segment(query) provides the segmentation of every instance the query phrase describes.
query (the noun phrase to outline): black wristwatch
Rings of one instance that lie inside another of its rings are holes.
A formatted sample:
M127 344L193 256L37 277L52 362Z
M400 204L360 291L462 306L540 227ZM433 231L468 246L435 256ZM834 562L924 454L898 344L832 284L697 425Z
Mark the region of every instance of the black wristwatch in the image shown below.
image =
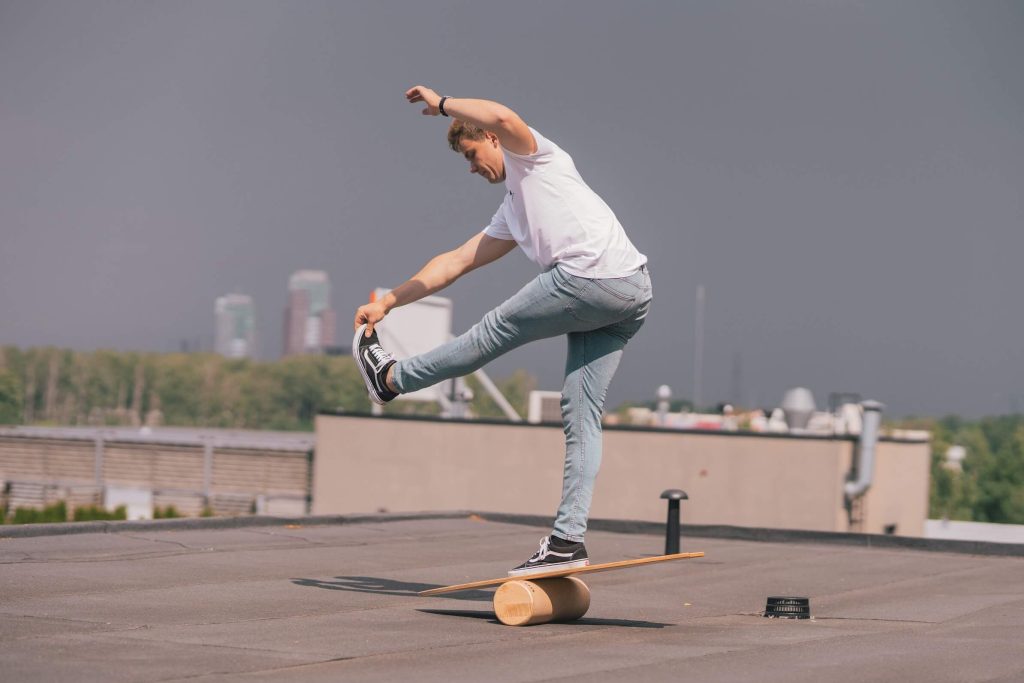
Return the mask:
M450 98L447 96L442 96L439 102L438 108L441 115L447 117L449 116L445 111L444 106L445 101Z

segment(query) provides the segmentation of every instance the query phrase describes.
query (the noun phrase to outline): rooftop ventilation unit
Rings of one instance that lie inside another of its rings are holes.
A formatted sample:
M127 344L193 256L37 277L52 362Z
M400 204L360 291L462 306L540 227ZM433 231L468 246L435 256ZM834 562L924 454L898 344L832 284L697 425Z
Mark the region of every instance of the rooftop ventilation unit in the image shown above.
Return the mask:
M785 415L786 422L790 429L805 429L814 413L816 406L812 392L808 388L798 387L786 392L783 398L781 407Z
M770 618L805 619L810 619L809 597L780 597L768 597L764 612L764 616Z

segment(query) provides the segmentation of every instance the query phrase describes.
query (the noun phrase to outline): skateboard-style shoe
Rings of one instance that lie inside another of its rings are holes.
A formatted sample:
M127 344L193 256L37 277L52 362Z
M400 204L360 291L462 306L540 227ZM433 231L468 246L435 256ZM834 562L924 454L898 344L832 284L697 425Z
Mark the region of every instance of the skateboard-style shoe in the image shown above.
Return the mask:
M386 380L388 370L395 362L393 355L383 350L378 340L377 334L374 330L369 337L365 336L366 324L359 326L353 339L352 352L368 390L369 398L378 405L383 405L397 397L397 393L392 391L387 387Z
M540 540L540 548L530 559L507 572L509 576L523 576L558 570L584 567L590 564L584 544L580 542L564 542L568 545L563 545L559 542L553 546L549 537L545 537Z

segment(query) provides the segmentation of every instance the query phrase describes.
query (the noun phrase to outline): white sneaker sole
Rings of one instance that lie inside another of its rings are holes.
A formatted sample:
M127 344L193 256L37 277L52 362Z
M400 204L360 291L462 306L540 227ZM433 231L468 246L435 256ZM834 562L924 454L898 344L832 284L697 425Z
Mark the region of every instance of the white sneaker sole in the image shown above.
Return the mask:
M580 568L590 566L589 558L582 560L578 560L561 563L551 563L520 570L508 570L508 576L526 576L557 571Z

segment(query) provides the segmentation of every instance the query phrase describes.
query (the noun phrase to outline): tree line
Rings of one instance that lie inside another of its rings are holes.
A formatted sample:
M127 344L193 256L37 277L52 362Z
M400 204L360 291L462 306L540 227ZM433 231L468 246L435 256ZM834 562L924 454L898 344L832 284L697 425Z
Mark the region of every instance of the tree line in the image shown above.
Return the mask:
M1024 524L1024 415L1008 415L971 420L950 416L939 419L913 419L900 421L902 427L926 429L931 432L932 460L930 502L930 517L966 521ZM958 467L947 458L951 445L965 448L966 456Z
M80 352L54 348L22 348L0 346L0 424L127 426L157 425L282 430L312 430L315 416L321 411L369 412L371 406L357 367L349 356L300 355L269 362L225 358L215 354L185 353L164 354L109 351ZM524 415L533 378L523 371L496 383L512 404ZM470 409L478 417L503 417L499 408L470 378L468 382L475 390ZM440 409L434 404L396 401L385 407L385 412L436 414Z

